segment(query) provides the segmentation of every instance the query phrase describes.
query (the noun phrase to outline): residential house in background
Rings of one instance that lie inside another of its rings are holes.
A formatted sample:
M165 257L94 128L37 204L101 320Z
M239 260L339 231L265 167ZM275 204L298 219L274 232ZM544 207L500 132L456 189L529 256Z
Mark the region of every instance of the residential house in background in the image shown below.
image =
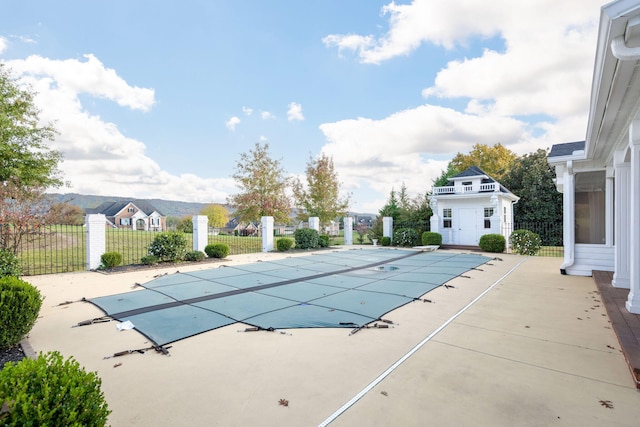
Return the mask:
M141 201L119 201L117 202L105 202L95 208L86 210L88 214L105 214L107 221L107 226L126 229L150 231L166 231L166 217L153 206L147 202Z
M481 235L490 234L502 234L507 241L513 226L513 204L517 203L519 197L513 194L498 182L476 166L473 166L451 178L445 186L433 188L430 204L433 212L431 219L431 231L440 233L443 238L443 244L465 246L478 246Z
M625 306L629 312L640 314L640 10L640 0L619 0L602 6L590 102L590 109L585 141L554 145L547 159L556 171L556 187L563 193L564 237L564 261L561 267L562 274L577 275L592 275L592 270L613 271L613 287L630 289Z

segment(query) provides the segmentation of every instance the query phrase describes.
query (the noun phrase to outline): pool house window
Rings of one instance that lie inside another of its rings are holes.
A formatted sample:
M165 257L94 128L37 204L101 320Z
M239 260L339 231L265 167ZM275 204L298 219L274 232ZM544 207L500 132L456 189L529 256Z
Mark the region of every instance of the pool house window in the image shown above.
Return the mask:
M448 208L444 209L443 210L443 228L452 228L452 209Z

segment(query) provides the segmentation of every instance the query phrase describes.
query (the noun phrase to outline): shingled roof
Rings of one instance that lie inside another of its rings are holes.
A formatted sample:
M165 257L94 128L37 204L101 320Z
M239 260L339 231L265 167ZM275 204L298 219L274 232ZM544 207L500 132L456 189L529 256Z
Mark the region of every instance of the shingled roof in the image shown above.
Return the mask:
M163 216L164 216L161 212L148 202L132 200L133 201L126 201L104 202L97 207L92 209L86 209L87 214L103 214L108 217L114 216L123 209L130 203L134 204L136 207L147 215L151 215L154 211Z
M579 141L575 142L557 144L553 145L549 154L548 155L549 158L554 157L560 157L573 155L574 151L580 151L585 149L585 141Z

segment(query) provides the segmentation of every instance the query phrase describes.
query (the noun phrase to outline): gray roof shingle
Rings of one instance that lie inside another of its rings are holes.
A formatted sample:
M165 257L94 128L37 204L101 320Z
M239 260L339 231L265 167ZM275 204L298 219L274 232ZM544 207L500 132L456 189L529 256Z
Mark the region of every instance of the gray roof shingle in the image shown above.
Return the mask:
M549 152L548 157L559 157L568 156L572 155L575 151L584 150L585 148L585 141L578 141L576 142L564 143L558 144L554 144Z

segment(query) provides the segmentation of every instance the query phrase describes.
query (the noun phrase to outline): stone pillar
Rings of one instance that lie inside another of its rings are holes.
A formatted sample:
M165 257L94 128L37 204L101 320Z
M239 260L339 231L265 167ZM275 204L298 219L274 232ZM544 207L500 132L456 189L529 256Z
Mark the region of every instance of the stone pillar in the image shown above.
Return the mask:
M274 218L270 216L265 216L261 218L262 230L262 252L268 252L273 251L274 247Z
M100 267L101 263L101 256L106 252L106 234L105 230L106 224L106 218L104 214L87 214L85 220L87 237L86 240L86 254L87 270L94 270Z
M318 217L309 217L309 228L317 231L320 232L320 222Z
M344 226L344 245L353 245L353 218L351 217L345 217L343 218Z
M389 237L391 240L393 237L393 218L391 217L383 217L383 237Z
M208 243L208 217L205 215L196 215L192 217L193 227L193 250L203 252Z
M629 215L630 215L628 224L629 228L630 248L629 254L630 262L630 289L626 305L627 310L632 313L640 314L640 221L637 220L640 218L640 120L635 120L630 127L630 175L629 202L630 206Z
M629 289L630 266L629 262L630 244L629 236L627 225L631 222L629 218L629 211L630 207L628 193L629 195L630 177L630 163L624 161L626 157L627 149L614 153L615 178L614 183L615 187L614 230L614 273L612 282L612 286L619 288L624 288Z

